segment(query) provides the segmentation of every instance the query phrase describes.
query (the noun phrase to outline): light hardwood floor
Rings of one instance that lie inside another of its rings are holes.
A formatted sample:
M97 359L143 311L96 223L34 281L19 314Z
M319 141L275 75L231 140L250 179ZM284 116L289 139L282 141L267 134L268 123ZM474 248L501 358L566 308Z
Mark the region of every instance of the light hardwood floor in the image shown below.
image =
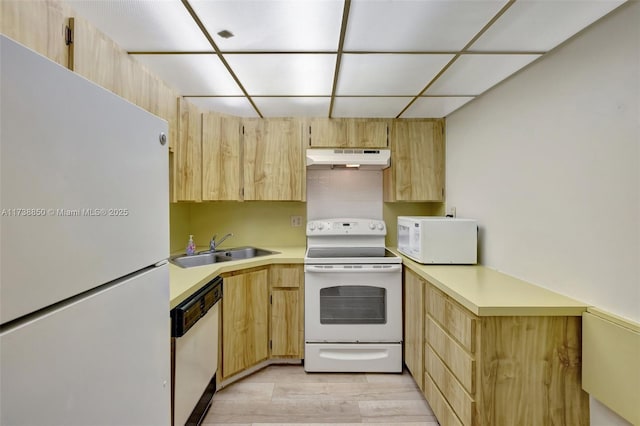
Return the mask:
M315 426L327 424L341 426L365 423L374 423L397 426L438 426L435 416L411 376L406 372L402 374L387 374L305 373L303 367L298 365L278 365L268 367L219 391L214 395L212 406L203 423L209 426L238 425L249 426L290 426L294 425Z

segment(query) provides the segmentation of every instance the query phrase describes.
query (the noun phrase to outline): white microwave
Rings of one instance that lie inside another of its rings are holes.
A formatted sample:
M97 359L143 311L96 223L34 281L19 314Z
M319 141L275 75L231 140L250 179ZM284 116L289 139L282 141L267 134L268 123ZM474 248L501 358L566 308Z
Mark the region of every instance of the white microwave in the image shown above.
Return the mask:
M441 217L399 216L397 221L398 231L398 249L401 253L422 264L477 264L477 237L478 233L477 222L472 219Z

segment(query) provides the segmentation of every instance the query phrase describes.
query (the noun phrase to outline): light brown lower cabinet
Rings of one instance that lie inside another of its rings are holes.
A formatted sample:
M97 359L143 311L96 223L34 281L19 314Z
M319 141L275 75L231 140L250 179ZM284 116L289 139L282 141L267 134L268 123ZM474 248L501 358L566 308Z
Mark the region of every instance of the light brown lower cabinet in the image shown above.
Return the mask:
M273 265L270 272L271 296L271 311L270 342L272 358L303 358L304 348L304 278L302 265Z
M262 268L240 273L223 274L222 327L222 379L227 378L244 370L268 358L268 299L269 295L268 268Z
M416 274L410 270L405 268L404 275L404 360L407 368L416 380L416 382L421 390L424 390L422 378L424 370L424 360L423 356L424 344L424 321L418 319L423 317L424 313L424 300L425 282Z
M424 374L419 377L410 369L417 383L423 384L425 396L441 425L490 426L589 425L589 396L581 389L581 316L476 316L427 281L421 280L424 287L424 309L420 318L414 318L412 322L422 321L424 325L423 353L410 356L410 348L405 348L405 361L420 355L424 360ZM412 275L405 270L405 296L410 291Z
M270 266L223 274L222 324L221 369L222 373L218 380L219 384L271 358L283 358L302 359L304 351L303 336L304 277L302 265L273 265Z

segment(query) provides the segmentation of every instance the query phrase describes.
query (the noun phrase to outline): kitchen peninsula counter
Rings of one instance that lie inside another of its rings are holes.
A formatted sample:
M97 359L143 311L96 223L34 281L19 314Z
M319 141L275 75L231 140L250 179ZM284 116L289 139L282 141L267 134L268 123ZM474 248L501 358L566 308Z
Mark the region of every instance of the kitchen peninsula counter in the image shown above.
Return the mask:
M260 247L279 253L270 255L240 260L221 262L203 266L187 268L182 268L172 263L169 264L170 276L170 308L172 309L206 284L212 279L221 274L257 267L275 264L303 264L306 246L294 246L292 247Z
M588 308L587 304L481 265L425 265L417 263L400 253L395 249L389 250L402 257L404 265L470 311L477 316L580 316Z

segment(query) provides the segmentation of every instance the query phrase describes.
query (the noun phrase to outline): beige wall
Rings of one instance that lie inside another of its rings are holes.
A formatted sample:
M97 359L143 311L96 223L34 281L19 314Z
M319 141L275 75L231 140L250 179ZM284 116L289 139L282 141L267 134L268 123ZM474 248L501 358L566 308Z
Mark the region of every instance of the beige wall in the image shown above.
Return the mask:
M477 218L480 224L481 260L483 264L636 321L640 318L640 3L633 1L623 6L513 77L465 106L447 118L447 205L456 207L458 215ZM592 399L591 424L611 426L627 423Z
M186 203L171 203L170 206L170 252L172 253L185 250L191 230L190 227L190 204Z

